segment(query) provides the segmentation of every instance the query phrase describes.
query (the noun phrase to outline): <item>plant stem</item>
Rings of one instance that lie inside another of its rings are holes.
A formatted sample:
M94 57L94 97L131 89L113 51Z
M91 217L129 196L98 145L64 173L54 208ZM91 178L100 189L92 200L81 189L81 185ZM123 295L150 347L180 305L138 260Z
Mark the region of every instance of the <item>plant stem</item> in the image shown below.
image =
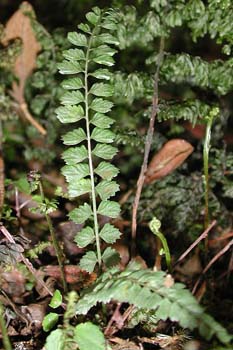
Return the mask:
M167 267L169 272L171 272L171 256L170 251L168 246L167 241L165 237L161 232L157 232L156 234L157 236L160 240L162 244L164 251L166 263Z
M157 114L158 100L158 89L159 73L160 67L163 61L164 53L164 39L162 36L160 40L159 53L157 63L157 67L156 72L154 78L154 92L152 102L152 106L149 125L147 132L144 153L144 157L139 177L137 182L137 186L132 212L132 222L131 231L132 239L131 252L131 256L135 256L136 252L136 242L137 220L137 213L141 194L145 178L145 173L147 169L150 150L154 132L154 127L155 119Z
M3 343L5 350L12 350L12 348L9 337L8 335L6 326L3 314L4 314L4 309L2 304L0 301L0 328L1 330Z
M88 96L89 92L88 87L88 67L90 50L92 42L92 37L91 35L88 45L86 55L85 71L84 75L85 85L85 116L86 124L87 142L88 152L89 168L90 172L91 188L91 194L92 206L94 221L94 228L96 244L97 253L97 257L99 268L101 268L102 259L101 254L100 242L99 233L99 229L97 213L97 209L96 196L95 187L94 172L92 156L91 137L90 131L89 110L89 101Z
M204 182L205 202L205 211L204 226L205 230L209 225L209 155L210 143L211 133L212 119L211 117L208 121L206 129L204 145L203 152L204 173Z
M215 109L214 107L210 112L210 113L206 119L207 123L205 137L203 151L203 157L204 177L204 181L205 201L205 212L204 227L206 230L209 225L209 155L211 136L211 129L213 122L214 117L218 116L219 110L216 106Z
M50 216L45 211L45 216L48 226L49 230L52 240L53 247L54 247L58 262L61 274L62 283L65 294L68 290L67 285L65 278L64 268L62 260L62 252L58 242L56 236L52 223ZM40 180L38 183L39 185L39 189L40 193L43 203L46 203L42 184Z

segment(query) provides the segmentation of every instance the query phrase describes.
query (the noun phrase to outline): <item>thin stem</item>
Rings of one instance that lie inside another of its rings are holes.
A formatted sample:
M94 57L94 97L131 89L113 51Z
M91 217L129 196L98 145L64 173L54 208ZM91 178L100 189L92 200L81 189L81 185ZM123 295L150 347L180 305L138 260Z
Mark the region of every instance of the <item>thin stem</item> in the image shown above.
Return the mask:
M205 201L205 211L204 228L206 229L209 225L209 152L210 146L211 132L211 128L213 119L211 118L210 117L207 124L205 138L203 152L204 172L204 181Z
M208 234L212 228L216 225L217 221L215 219L208 227L189 247L179 258L174 265L175 266L183 260L194 248L198 245L201 240L205 239L208 235Z
M0 301L0 328L1 330L3 343L5 350L12 350L12 348L9 337L7 331L6 325L3 314L4 314L4 309L2 304Z
M148 160L151 146L154 132L154 127L155 119L157 114L158 100L158 89L159 73L160 67L163 61L164 53L164 39L162 36L160 40L159 53L157 63L157 67L156 72L154 78L154 92L152 102L152 106L149 125L147 132L144 153L144 157L139 177L137 183L137 188L133 205L132 214L132 224L131 228L132 232L132 238L131 255L135 257L136 249L136 244L137 218L137 213L141 194L145 178L145 174L147 169L148 164Z
M158 231L156 234L157 236L160 240L162 244L165 256L166 264L169 272L171 272L171 258L170 251L168 246L167 241L165 237L162 233Z
M100 268L101 268L102 259L101 254L100 242L99 233L99 229L97 213L97 207L96 198L95 187L94 172L92 156L91 137L90 131L89 110L89 101L88 96L89 92L88 87L88 71L89 57L92 41L92 36L91 36L89 41L87 50L86 55L85 71L84 75L85 83L85 113L86 127L87 139L88 153L89 167L90 173L91 187L91 191L92 207L94 219L94 228L96 244L97 254L98 263Z
M195 294L198 286L200 282L203 277L203 276L217 260L230 249L233 244L233 238L229 243L214 256L204 269L201 276L199 278L195 284L194 288L193 286L192 294Z
M64 268L62 260L62 252L58 242L56 236L52 223L50 216L45 211L45 216L48 226L50 234L52 239L52 243L55 250L56 255L58 262L61 274L62 283L65 294L68 290L67 285L65 277ZM42 201L45 203L45 198L43 188L41 181L39 181L39 189Z

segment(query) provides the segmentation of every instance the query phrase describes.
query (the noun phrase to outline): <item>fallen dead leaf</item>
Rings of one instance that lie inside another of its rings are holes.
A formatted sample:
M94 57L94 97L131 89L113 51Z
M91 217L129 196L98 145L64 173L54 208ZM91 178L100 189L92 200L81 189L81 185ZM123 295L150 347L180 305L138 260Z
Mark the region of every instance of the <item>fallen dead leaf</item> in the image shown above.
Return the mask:
M18 269L14 268L13 267L10 271L1 273L1 288L10 296L17 299L17 298L22 297L26 290L25 291L25 286L26 280L24 276Z
M28 14L35 15L32 6L27 2L23 2L19 9L12 16L8 21L5 28L2 41L3 45L8 45L10 41L19 38L22 40L22 50L20 54L17 58L15 62L14 68L14 72L18 79L18 83L14 82L12 86L13 94L16 101L20 103L24 103L24 90L26 81L36 66L36 59L37 55L41 48L40 44L37 41L31 24L31 20Z
M12 95L19 106L19 110L24 116L42 135L46 135L46 130L33 118L29 111L24 97L24 93L26 81L36 67L36 58L38 53L41 49L40 45L36 38L35 34L32 27L31 18L29 17L35 17L34 11L32 6L28 2L24 1L21 5L19 9L12 16L7 22L3 33L2 42L3 46L7 46L12 40L19 39L22 41L22 49L15 61L14 68L14 73L18 80L13 82L12 87Z
M145 183L149 184L153 182L166 176L182 164L185 160L193 151L193 146L185 140L181 139L174 139L169 141L160 149L158 153L156 153L149 164L147 171L145 175Z
M93 271L93 273L89 273L84 270L80 269L80 267L75 265L66 265L64 268L65 276L67 283L74 284L82 284L82 287L87 286L94 282L96 280L97 276ZM49 265L43 269L43 270L45 274L56 279L61 279L61 274L59 266Z
M80 232L83 227L83 224L77 224L71 221L66 221L68 222L61 222L58 226L58 232L57 232L59 239L63 241L65 254L69 257L76 256L79 254L83 253L84 249L83 248L79 248L75 242L74 243L74 239L77 233Z

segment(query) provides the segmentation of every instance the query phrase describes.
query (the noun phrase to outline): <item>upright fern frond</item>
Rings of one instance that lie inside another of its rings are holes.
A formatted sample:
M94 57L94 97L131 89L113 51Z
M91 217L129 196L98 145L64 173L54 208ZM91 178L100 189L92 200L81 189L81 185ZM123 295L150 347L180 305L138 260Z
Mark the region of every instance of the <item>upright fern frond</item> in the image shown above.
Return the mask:
M107 243L113 243L119 238L120 232L108 222L100 231L98 215L103 215L114 219L119 215L120 207L118 203L109 200L119 189L118 184L112 180L118 173L118 169L107 161L112 159L117 154L117 148L111 145L115 137L114 133L109 129L114 120L105 115L112 110L113 104L107 98L113 95L113 87L110 83L111 73L108 68L114 64L113 56L117 51L109 45L118 43L110 31L115 31L116 23L116 14L112 11L104 12L96 7L85 16L89 23L77 26L83 33L72 32L68 33L68 40L78 48L71 49L64 51L63 55L65 59L59 66L59 71L63 74L73 75L75 76L62 82L62 86L67 92L61 97L61 106L56 111L58 119L63 123L75 123L85 119L85 127L74 128L63 136L63 143L68 146L72 146L65 151L62 156L66 164L61 170L68 183L68 192L70 199L86 194L90 194L90 203L85 203L72 211L69 216L76 223L82 224L87 221L92 221L93 225L85 226L75 239L79 247L84 247L95 242L97 254L93 251L88 251L81 260L80 266L90 272L94 270L97 262L100 268L103 261L107 266L116 262L116 252L109 247L101 254L101 239ZM95 69L97 65L106 67Z

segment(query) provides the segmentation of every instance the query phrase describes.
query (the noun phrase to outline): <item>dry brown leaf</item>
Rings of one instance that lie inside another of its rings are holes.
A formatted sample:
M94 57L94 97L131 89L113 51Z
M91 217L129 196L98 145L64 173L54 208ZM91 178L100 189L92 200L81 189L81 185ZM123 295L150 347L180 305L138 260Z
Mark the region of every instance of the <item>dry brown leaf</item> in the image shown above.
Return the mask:
M11 40L15 40L16 38L20 38L22 42L22 50L20 54L15 61L14 72L18 79L18 83L14 82L12 87L13 91L13 95L16 101L20 104L24 102L24 91L26 79L29 77L36 66L36 59L37 55L41 48L40 44L37 41L32 27L30 17L24 13L34 13L32 6L27 2L23 2L19 9L12 16L8 21L6 25L4 30L2 42L4 45L8 45Z
M82 283L82 285L87 286L94 282L96 280L97 276L93 271L93 273L89 273L79 267L75 265L66 265L64 268L65 276L67 283L74 284L78 283ZM59 266L51 265L47 265L43 270L45 274L56 279L61 279L61 275Z
M22 41L22 50L18 57L16 58L14 68L14 73L18 80L13 82L12 87L12 95L17 103L19 104L21 113L23 113L24 116L41 134L45 135L46 131L31 115L25 102L24 95L25 84L27 79L31 74L36 67L36 58L38 53L41 49L40 45L36 38L35 34L32 27L31 20L29 16L34 16L34 11L32 7L28 2L24 1L21 5L19 9L12 16L7 22L3 33L2 44L4 45L8 45L10 41L14 40L18 38Z
M193 146L185 140L181 139L174 139L167 142L155 155L152 159L148 167L147 171L145 175L145 183L149 184L157 180L166 176L182 164L185 160L193 151Z

